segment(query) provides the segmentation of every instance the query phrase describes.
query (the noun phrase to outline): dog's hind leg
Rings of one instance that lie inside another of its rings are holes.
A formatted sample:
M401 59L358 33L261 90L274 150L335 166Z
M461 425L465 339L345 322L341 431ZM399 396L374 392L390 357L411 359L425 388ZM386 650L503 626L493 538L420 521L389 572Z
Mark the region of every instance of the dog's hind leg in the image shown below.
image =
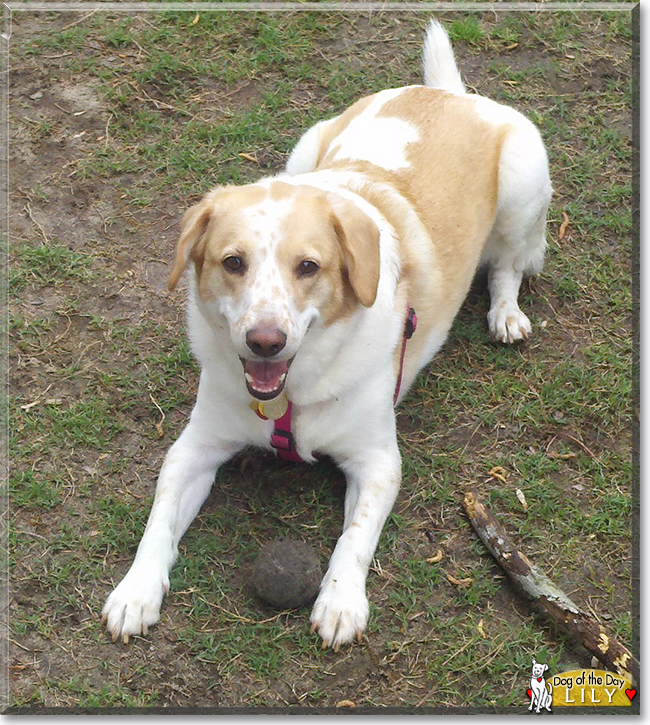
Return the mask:
M546 243L545 235L546 215L551 195L551 189L546 152L540 136L534 125L520 116L520 121L504 140L499 167L498 199L495 223L483 253L483 262L488 265L488 284L491 300L488 323L492 336L499 341L510 343L527 338L531 331L531 323L518 306L518 293L523 276L538 273L542 268Z

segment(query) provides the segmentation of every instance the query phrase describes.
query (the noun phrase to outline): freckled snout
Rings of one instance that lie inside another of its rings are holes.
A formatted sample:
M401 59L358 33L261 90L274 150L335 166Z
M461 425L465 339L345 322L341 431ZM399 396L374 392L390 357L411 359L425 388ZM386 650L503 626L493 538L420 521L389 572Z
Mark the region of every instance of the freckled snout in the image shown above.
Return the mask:
M246 342L248 347L255 355L265 358L273 357L283 350L286 344L287 336L284 332L275 326L270 324L262 324L246 332Z

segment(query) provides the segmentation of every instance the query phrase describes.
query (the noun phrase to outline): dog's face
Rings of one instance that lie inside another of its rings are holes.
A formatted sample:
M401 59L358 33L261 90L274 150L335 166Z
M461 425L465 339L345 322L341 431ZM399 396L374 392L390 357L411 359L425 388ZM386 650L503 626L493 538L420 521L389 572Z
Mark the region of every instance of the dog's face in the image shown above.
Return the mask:
M227 324L233 345L242 362L247 386L252 396L261 400L273 399L282 391L289 368L311 326L317 324L328 326L350 313L359 305L370 306L375 301L379 276L379 230L372 220L347 200L311 187L273 181L241 187L228 187L213 190L186 213L174 265L168 283L170 289L174 288L188 261L194 262L198 292L203 307L216 325Z
M545 664L538 663L533 659L532 672L532 676L536 678L542 677L544 673L549 667Z

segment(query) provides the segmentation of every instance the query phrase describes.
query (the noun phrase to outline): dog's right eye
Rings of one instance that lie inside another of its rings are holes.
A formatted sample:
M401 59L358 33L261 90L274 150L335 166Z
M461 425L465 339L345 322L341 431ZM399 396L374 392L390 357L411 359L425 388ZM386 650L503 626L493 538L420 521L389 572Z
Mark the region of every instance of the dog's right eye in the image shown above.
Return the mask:
M222 261L222 265L227 272L234 273L243 273L245 269L245 264L242 258L238 256L233 255L227 257Z
M318 264L311 260L306 259L301 262L298 266L297 270L298 276L303 277L309 277L314 275L318 272L320 268Z

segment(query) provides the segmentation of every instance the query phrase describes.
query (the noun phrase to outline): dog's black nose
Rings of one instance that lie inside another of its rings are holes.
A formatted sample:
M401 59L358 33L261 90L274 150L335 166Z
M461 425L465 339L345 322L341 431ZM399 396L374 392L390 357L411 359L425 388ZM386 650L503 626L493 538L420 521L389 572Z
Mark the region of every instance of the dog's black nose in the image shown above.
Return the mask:
M283 331L276 327L269 325L261 325L247 332L246 337L246 343L253 353L261 357L272 357L276 355L285 347L287 336Z

